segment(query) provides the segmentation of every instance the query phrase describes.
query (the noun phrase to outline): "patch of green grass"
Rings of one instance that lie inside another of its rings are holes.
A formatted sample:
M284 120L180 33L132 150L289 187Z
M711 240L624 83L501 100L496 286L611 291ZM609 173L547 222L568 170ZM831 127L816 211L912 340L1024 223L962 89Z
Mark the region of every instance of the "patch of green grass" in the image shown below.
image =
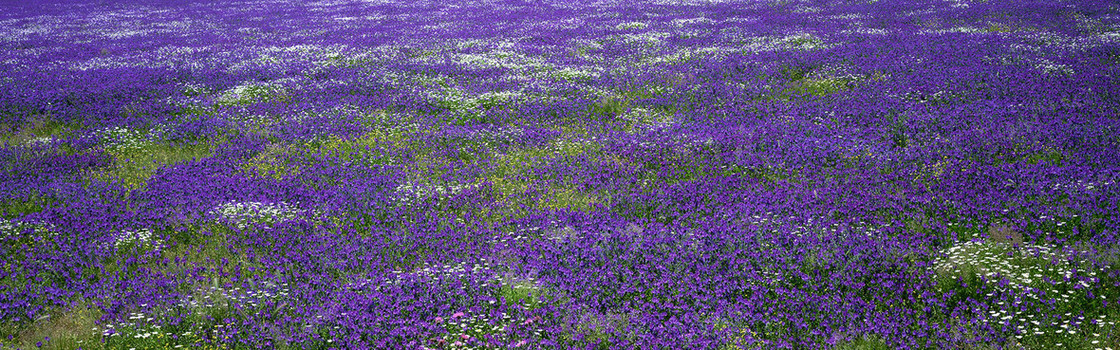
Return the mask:
M830 77L832 78L808 77L806 74L792 68L788 71L783 71L781 76L787 79L786 86L774 93L765 95L760 99L765 100L773 100L790 101L805 96L824 97L839 92L851 89L857 81L852 78L844 78Z
M436 107L440 110L446 111L449 124L461 126L466 125L493 124L500 121L502 110L508 110L522 95L517 91L507 91L489 92L477 95L469 95L456 89L445 89L435 102Z
M77 123L68 123L57 120L50 116L38 115L27 118L23 124L16 126L0 124L0 144L19 145L24 145L41 140L45 141L50 138L55 137L61 138L72 136L74 131L82 126Z
M772 183L786 181L795 181L801 175L796 171L789 171L784 169L771 167L759 168L746 167L732 164L720 170L718 174L724 176L733 176L754 178Z
M0 198L0 218L14 218L28 214L40 212L49 206L56 206L62 203L60 200L50 195L43 194L37 191L23 194L10 194Z
M516 304L528 306L530 308L535 308L550 300L559 297L547 288L542 288L533 283L525 281L512 281L502 285L499 289L498 298L503 299L510 304Z
M791 48L796 49L806 49L816 47L823 44L823 40L814 36L810 35L798 35L782 40L782 43Z
M763 349L763 344L757 341L757 334L746 327L725 319L716 321L713 326L715 331L720 332L727 330L728 328L735 327L731 332L731 336L727 343L721 345L716 349L723 350L758 350Z
M1029 165L1035 165L1041 163L1047 163L1056 165L1060 165L1068 158L1065 152L1060 148L1048 145L1039 145L1037 143L1034 145L1038 150L1027 150L1031 145L1016 144L1014 153L1021 154L1020 156L1005 156L993 163L997 164L1015 162L1022 162Z
M535 199L529 199L524 194L534 183L533 169L543 165L550 159L568 157L594 157L601 156L601 146L592 142L578 142L559 140L547 147L539 148L523 148L505 154L497 155L493 167L478 181L490 183L494 199L500 205L493 209L484 209L478 214L490 223L521 216L517 209L525 205L532 210L552 210L564 208L572 210L587 211L602 201L599 194L581 191L574 187L557 185L535 188L540 195Z
M263 83L250 83L237 86L227 90L222 93L216 98L216 106L235 106L252 104L262 102L279 102L291 100L291 98L287 90L283 87L275 84Z
M602 98L596 103L591 104L586 113L594 120L609 120L621 115L627 111L631 105L631 100L621 96L609 95Z
M571 68L565 68L553 72L554 76L569 82L581 82L588 83L593 81L599 74L595 72Z
M589 349L613 349L615 344L610 339L616 336L623 337L629 336L624 333L631 324L632 315L609 311L604 313L588 310L583 310L574 315L575 319L570 324L566 324L559 338L560 343L567 347Z
M109 153L114 157L113 166L86 172L87 178L108 182L117 182L131 189L143 188L152 175L161 167L187 161L205 158L212 156L212 143L207 141L178 144L142 144L137 147L117 148L110 148Z
M292 152L293 145L270 144L265 150L259 153L241 165L241 169L244 173L261 177L267 177L279 180L283 178L294 176L299 173L299 166L296 164L291 164L284 158Z
M939 183L949 163L947 158L943 158L942 160L931 164L924 164L913 180L916 183L920 184L928 190L930 187Z
M831 348L833 350L893 350L893 348L883 340L876 336L872 335L868 336L859 337L850 341L845 342L836 345Z
M182 106L177 110L169 113L169 115L178 117L192 115L212 115L215 113L215 109L195 104L189 104L191 105Z
M849 80L838 78L822 78L820 79L804 79L790 89L791 94L806 94L816 96L824 96L847 89L850 82Z
M431 152L418 140L422 132L409 124L414 119L406 115L392 115L384 111L376 111L369 113L363 113L359 122L370 130L356 137L344 138L333 136L313 142L286 144L274 143L241 165L241 170L245 173L263 177L270 177L278 179L297 175L300 169L324 155L330 155L335 161L368 165L404 165L416 169L432 168L432 164L421 162L422 159L414 159L414 164L401 155L403 150L415 150L418 158L428 159Z
M671 125L674 121L673 116L662 112L645 108L633 108L621 116L623 123L621 123L622 127L625 132L633 132L642 127L659 126L664 126Z
M994 33L1009 33L1015 30L1015 28L1009 25L1004 24L995 22L990 22L984 29L985 32Z
M58 349L95 348L99 341L99 333L95 329L102 312L97 308L80 301L75 303L70 307L59 307L46 310L41 314L49 316L34 322L23 324L12 324L8 323L0 324L0 345L10 346L18 348L31 349L37 348L35 344L39 342L43 342L41 349Z

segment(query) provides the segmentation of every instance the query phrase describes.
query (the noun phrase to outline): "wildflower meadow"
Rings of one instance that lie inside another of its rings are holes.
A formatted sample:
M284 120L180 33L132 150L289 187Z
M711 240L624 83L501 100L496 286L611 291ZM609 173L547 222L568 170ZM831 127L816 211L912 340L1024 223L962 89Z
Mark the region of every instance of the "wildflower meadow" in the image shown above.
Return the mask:
M0 349L1013 349L1120 349L1120 14L1120 2L1105 0L283 0L76 0L0 2Z

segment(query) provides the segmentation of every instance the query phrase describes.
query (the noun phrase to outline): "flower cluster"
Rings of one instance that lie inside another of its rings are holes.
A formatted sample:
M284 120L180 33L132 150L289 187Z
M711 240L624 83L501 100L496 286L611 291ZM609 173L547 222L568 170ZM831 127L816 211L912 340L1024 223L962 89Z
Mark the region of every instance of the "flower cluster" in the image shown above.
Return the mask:
M284 202L273 203L229 201L218 205L208 213L220 222L232 225L242 229L249 225L261 223L272 224L290 220L294 220L302 217L309 212Z

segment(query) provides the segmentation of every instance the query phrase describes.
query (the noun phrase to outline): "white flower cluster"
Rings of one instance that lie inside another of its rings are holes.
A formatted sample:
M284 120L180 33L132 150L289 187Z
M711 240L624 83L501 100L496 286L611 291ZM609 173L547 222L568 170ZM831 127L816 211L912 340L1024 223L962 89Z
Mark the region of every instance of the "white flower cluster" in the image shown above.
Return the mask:
M771 212L761 213L738 219L737 224L744 226L757 226L767 228L781 229L785 233L799 237L803 237L807 234L812 234L819 238L834 237L844 235L851 237L859 237L872 239L879 238L888 226L884 224L872 225L862 221L848 224L834 223L827 225L820 224L825 220L822 216L819 221L811 217L806 219L791 216L786 218ZM762 243L763 246L769 246L769 243Z
M178 305L181 307L196 308L212 308L216 305L222 305L227 302L231 302L252 307L256 307L268 300L274 300L286 298L291 292L288 283L277 284L270 282L265 282L256 290L251 289L247 290L237 287L230 289L215 286L208 289L197 290L194 295L185 298L179 301Z
M667 64L674 64L699 60L702 58L722 58L726 57L730 54L739 52L740 48L728 46L713 46L709 47L703 47L697 48L687 47L681 48L672 53L654 56L640 61L644 64L650 65Z
M45 136L41 137L36 137L28 140L26 143L29 146L46 146L51 144L54 140L54 138L49 136Z
M813 7L801 5L797 5L793 7L791 12L796 13L803 14L818 13L823 11L823 9L818 7Z
M856 29L846 30L839 32L846 34L853 34L874 35L878 36L890 34L891 32L885 29L879 28L858 28Z
M250 115L239 114L229 117L230 121L246 127L263 127L272 124L275 120L275 118L266 115L254 114Z
M93 331L100 331L101 337L120 337L124 332L135 333L130 335L134 338L142 339L160 335L162 332L159 325L152 325L145 327L141 327L141 325L155 320L155 318L142 312L130 312L127 320L116 324L108 323L101 327L94 327ZM148 304L142 304L145 308Z
M298 218L307 211L283 202L273 203L251 202L243 202L231 201L219 205L208 213L218 218L220 222L234 225L239 228L245 228L252 224L257 223L273 224Z
M716 141L712 138L713 137L693 134L683 133L673 137L671 144L675 152L682 153L687 153L697 151L714 146Z
M125 150L140 149L147 146L151 143L147 135L138 131L129 129L124 127L109 127L101 130L97 132L102 141L106 143L106 148L113 150Z
M27 230L31 230L32 233L36 235L48 235L57 236L58 234L54 229L54 225L48 224L27 222L18 220L8 220L0 217L0 236L5 237L17 236L22 234Z
M439 185L433 185L415 184L411 182L407 182L397 186L395 190L396 198L397 202L406 206L410 206L414 205L428 197L435 196L439 198L445 198L450 197L475 186L471 184Z
M1066 183L1057 183L1052 185L1052 189L1057 190L1067 190L1090 191L1100 189L1107 186L1115 185L1115 181L1111 181L1111 180L1094 182L1092 181L1078 180Z
M383 283L378 283L376 280L367 278L358 278L350 282L344 284L343 289L354 291L366 290L370 288L379 290L385 286L389 286L396 285L407 279L434 280L438 278L465 278L476 273L481 273L485 275L492 275L496 280L502 275L492 270L488 263L478 264L474 264L468 267L465 263L460 263L456 265L427 265L423 268L413 271L394 270L389 272L389 279ZM490 286L487 282L481 286Z
M682 19L675 19L671 21L671 25L678 27L682 27L694 24L710 24L717 23L713 20L705 17L696 17L698 18Z
M615 26L617 30L644 29L647 28L649 24L642 22L628 22L626 23L622 23Z
M524 227L520 227L515 230L505 232L493 238L490 242L499 248L508 247L517 243L527 241L534 237L539 236L545 239L557 242L561 242L568 239L575 240L582 236L583 233L570 226L559 227L556 221L552 221L550 225L543 227L543 232L541 226Z
M118 248L124 245L135 243L141 245L151 244L158 247L160 242L159 240L152 240L153 232L147 228L133 231L121 231L112 235L112 240L114 248Z
M650 47L657 46L663 43L668 38L672 36L670 33L664 32L644 32L635 34L627 33L620 36L611 36L610 39L618 40L623 43L630 44L644 45Z
M540 58L527 56L519 52L499 49L485 53L477 54L472 53L462 54L456 54L452 59L455 63L469 67L476 68L504 68L514 70L531 70L543 68L547 65L544 60Z
M519 99L523 97L524 93L520 91L502 91L488 92L473 96L454 88L429 91L428 93L432 100L449 109L460 114L484 113L486 109L503 105Z
M748 52L784 51L795 50L811 50L828 48L834 45L827 43L821 38L809 33L799 33L783 36L772 36L750 37L739 39L746 42L740 47L740 51Z
M206 94L209 92L209 89L205 86L201 84L189 82L187 83L180 84L180 91L186 96L198 96Z
M228 289L214 287L197 291L202 297L187 297L177 303L177 307L190 308L193 312L203 313L208 309L217 306L224 306L231 302L254 307L266 300L274 300L283 298L289 295L290 291L287 283L279 285L267 281L261 290L243 290L239 287ZM163 336L164 337L172 336L187 337L194 335L190 330L179 334L171 334L161 328L157 319L162 319L168 314L157 310L157 314L152 314L141 312L131 312L126 320L116 323L108 323L100 327L94 327L92 331L99 332L102 337L118 337L140 339ZM140 304L140 308L148 308L149 304ZM227 324L218 324L217 327L232 326ZM285 303L281 303L279 307L284 307ZM174 348L183 347L179 345Z
M1041 70L1047 74L1060 74L1071 75L1075 73L1073 69L1066 65L1062 64L1056 63L1052 61L1044 59L1038 59L1034 67Z
M553 72L553 77L566 80L581 80L594 79L600 77L602 73L602 69L598 67L589 66L587 67L564 67Z
M673 126L675 123L673 116L664 113L643 108L634 108L619 117L623 120L632 128L632 132L641 132L656 131Z
M222 92L217 98L216 102L225 105L233 105L246 104L269 98L275 95L283 94L284 90L283 86L274 82L260 83L249 82L234 87Z
M536 277L536 272L531 272L526 276L519 276L511 272L508 266L499 266L486 260L469 264L465 262L454 264L435 265L427 264L423 267L412 271L393 270L389 273L390 279L380 284L370 279L360 279L346 284L345 288L356 291L371 287L378 290L385 286L396 285L406 280L414 280L436 282L441 280L445 281L468 278L473 278L477 282L481 282L475 287L484 288L495 288L503 286L507 286L518 289L540 289L539 282ZM459 288L468 288L464 284Z
M1070 278L1075 275L1096 276L1097 272L1073 267L1066 258L1072 253L1062 251L1050 246L1027 244L1015 247L1005 243L992 243L976 240L953 246L941 251L933 263L935 270L945 273L957 274L973 272L994 280L1007 279L1007 289L1030 291L1038 291L1040 287L1050 287L1071 284L1081 284L1081 287L1090 287L1085 281L1071 281ZM1058 294L1057 299L1068 302L1070 296ZM1031 293L1026 294L1037 299L1038 295ZM1042 284L1045 277L1050 283Z
M501 316L492 318L489 314L482 312L469 311L448 314L444 326L448 331L437 339L437 344L446 344L452 349L459 349L468 350L489 348L484 346L472 346L467 342L477 342L497 335L501 339L509 335L500 335L514 323L519 323L524 326L532 325L536 318L516 320L504 311L501 312ZM520 341L512 345L513 348L522 348L529 344L530 339L541 337L542 329L537 326L533 332L533 336L523 335ZM421 350L435 350L421 345ZM493 304L496 302L490 299L489 304ZM440 317L439 322L445 321Z
M1006 305L1002 302L997 302L1000 307L989 311L982 316L982 320L997 326L1009 327L1014 323L1013 330L1015 339L1021 339L1027 335L1040 336L1050 334L1057 336L1072 335L1083 333L1083 337L1092 336L1087 339L1091 344L1099 344L1102 338L1100 334L1091 331L1102 331L1115 325L1115 321L1108 320L1107 315L1102 315L1094 319L1068 313L1061 315L1041 315L1028 311L1016 311L1012 314L1009 309L1014 305ZM1097 347L1098 350L1110 349ZM989 298L995 293L988 293ZM1062 343L1054 344L1060 347Z
M511 145L523 140L524 129L517 127L504 126L496 129L491 128L472 130L463 135L466 140L473 144L485 147L485 149L493 150L502 145ZM458 141L453 135L449 140L453 142Z

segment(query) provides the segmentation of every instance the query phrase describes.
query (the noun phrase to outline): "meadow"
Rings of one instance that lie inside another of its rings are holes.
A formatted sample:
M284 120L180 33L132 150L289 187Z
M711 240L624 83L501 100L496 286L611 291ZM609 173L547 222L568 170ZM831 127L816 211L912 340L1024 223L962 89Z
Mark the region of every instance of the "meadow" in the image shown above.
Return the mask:
M93 1L0 3L0 349L874 349L1120 349L1120 2L1092 0L551 0Z

